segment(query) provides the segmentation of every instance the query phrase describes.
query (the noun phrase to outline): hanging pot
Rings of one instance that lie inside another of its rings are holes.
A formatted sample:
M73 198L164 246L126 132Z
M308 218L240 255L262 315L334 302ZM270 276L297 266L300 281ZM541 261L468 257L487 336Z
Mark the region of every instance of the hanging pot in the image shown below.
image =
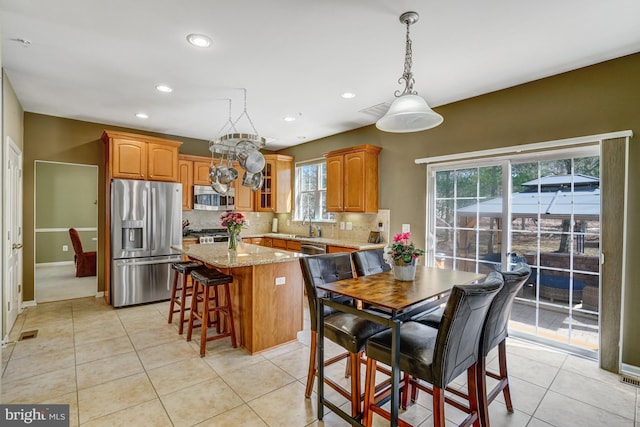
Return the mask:
M246 150L240 151L237 155L240 164L243 168L249 172L254 174L259 172L263 170L266 162L263 154L258 151L254 149L255 150Z

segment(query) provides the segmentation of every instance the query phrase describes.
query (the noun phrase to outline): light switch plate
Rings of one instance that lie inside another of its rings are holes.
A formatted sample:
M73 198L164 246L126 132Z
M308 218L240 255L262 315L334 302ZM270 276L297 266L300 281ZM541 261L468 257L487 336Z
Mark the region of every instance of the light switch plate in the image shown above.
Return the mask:
M352 222L346 222L346 230L352 230L353 226L352 228Z
M286 277L276 277L275 280L275 285L279 286L280 285L284 285L286 282Z
M410 224L402 224L402 232L405 233L410 232Z
M344 230L345 228L345 223L341 221L339 224L339 226L340 230Z

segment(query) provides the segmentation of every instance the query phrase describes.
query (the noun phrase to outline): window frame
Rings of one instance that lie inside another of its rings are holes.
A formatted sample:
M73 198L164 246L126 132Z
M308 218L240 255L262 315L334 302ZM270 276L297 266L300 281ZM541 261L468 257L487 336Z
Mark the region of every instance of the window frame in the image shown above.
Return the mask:
M295 163L294 190L294 204L293 221L303 221L303 210L301 205L303 193L315 193L316 207L314 214L313 222L335 222L334 213L326 211L326 158L318 158ZM314 190L310 191L302 191L302 168L312 165L319 165L317 181L318 184ZM322 188L323 178L323 169L325 178L325 186ZM325 200L325 210L322 209L322 200Z

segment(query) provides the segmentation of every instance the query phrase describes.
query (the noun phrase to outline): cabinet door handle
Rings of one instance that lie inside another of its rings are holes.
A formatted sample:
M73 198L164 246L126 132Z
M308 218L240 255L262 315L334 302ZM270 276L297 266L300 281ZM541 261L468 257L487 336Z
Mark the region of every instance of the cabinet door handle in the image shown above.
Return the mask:
M16 243L12 244L12 249L14 249L14 250L23 248L23 244L14 244Z

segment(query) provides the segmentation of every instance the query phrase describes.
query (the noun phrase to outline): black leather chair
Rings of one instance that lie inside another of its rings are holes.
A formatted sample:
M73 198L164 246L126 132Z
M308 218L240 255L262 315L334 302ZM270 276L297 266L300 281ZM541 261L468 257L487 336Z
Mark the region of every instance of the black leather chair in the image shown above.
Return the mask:
M405 374L404 401L409 384L433 394L433 414L434 426L445 426L444 406L445 401L470 414L462 424L480 426L476 385L476 372L481 333L490 304L503 285L503 277L495 272L490 274L483 283L475 285L454 286L445 307L441 323L438 329L413 321L402 324L400 330L400 354L399 367ZM376 405L375 386L375 376L377 361L387 364L391 364L391 330L376 334L367 340L366 347L367 362L364 419L366 426L371 426L374 411L389 420L391 414ZM444 391L449 383L466 371L468 380L468 405L466 406L445 396ZM432 384L432 389L419 382L420 379Z
M351 377L351 389L347 391L333 380L325 377L325 382L344 397L351 401L351 408L352 416L357 418L361 413L361 393L360 364L362 352L367 338L383 330L383 326L347 313L340 312L325 306L325 321L324 325L325 337L344 348L347 352L325 361L325 366L345 358L349 358ZM315 287L320 284L333 282L353 277L350 253L336 253L304 257L300 259L306 292L309 304L311 328L311 342L309 366L305 396L310 398L317 371L317 345L318 297L328 297L324 292ZM348 304L352 301L343 299L339 301Z
M527 281L531 273L531 268L525 263L517 263L514 271L501 273L504 280L504 286L496 296L489 309L485 323L483 327L479 350L477 376L476 380L479 402L479 413L481 422L484 427L489 427L488 405L502 392L508 412L513 413L513 407L509 387L506 354L506 339L508 335L508 323L515 296ZM499 373L486 371L486 358L489 352L498 346ZM432 327L438 328L442 320L442 309L415 320ZM498 381L491 391L487 394L487 387L486 375ZM416 398L415 391L412 395L412 401Z
M355 251L351 253L357 276L365 276L390 271L391 267L384 259L384 248L379 248L377 249L371 249Z

